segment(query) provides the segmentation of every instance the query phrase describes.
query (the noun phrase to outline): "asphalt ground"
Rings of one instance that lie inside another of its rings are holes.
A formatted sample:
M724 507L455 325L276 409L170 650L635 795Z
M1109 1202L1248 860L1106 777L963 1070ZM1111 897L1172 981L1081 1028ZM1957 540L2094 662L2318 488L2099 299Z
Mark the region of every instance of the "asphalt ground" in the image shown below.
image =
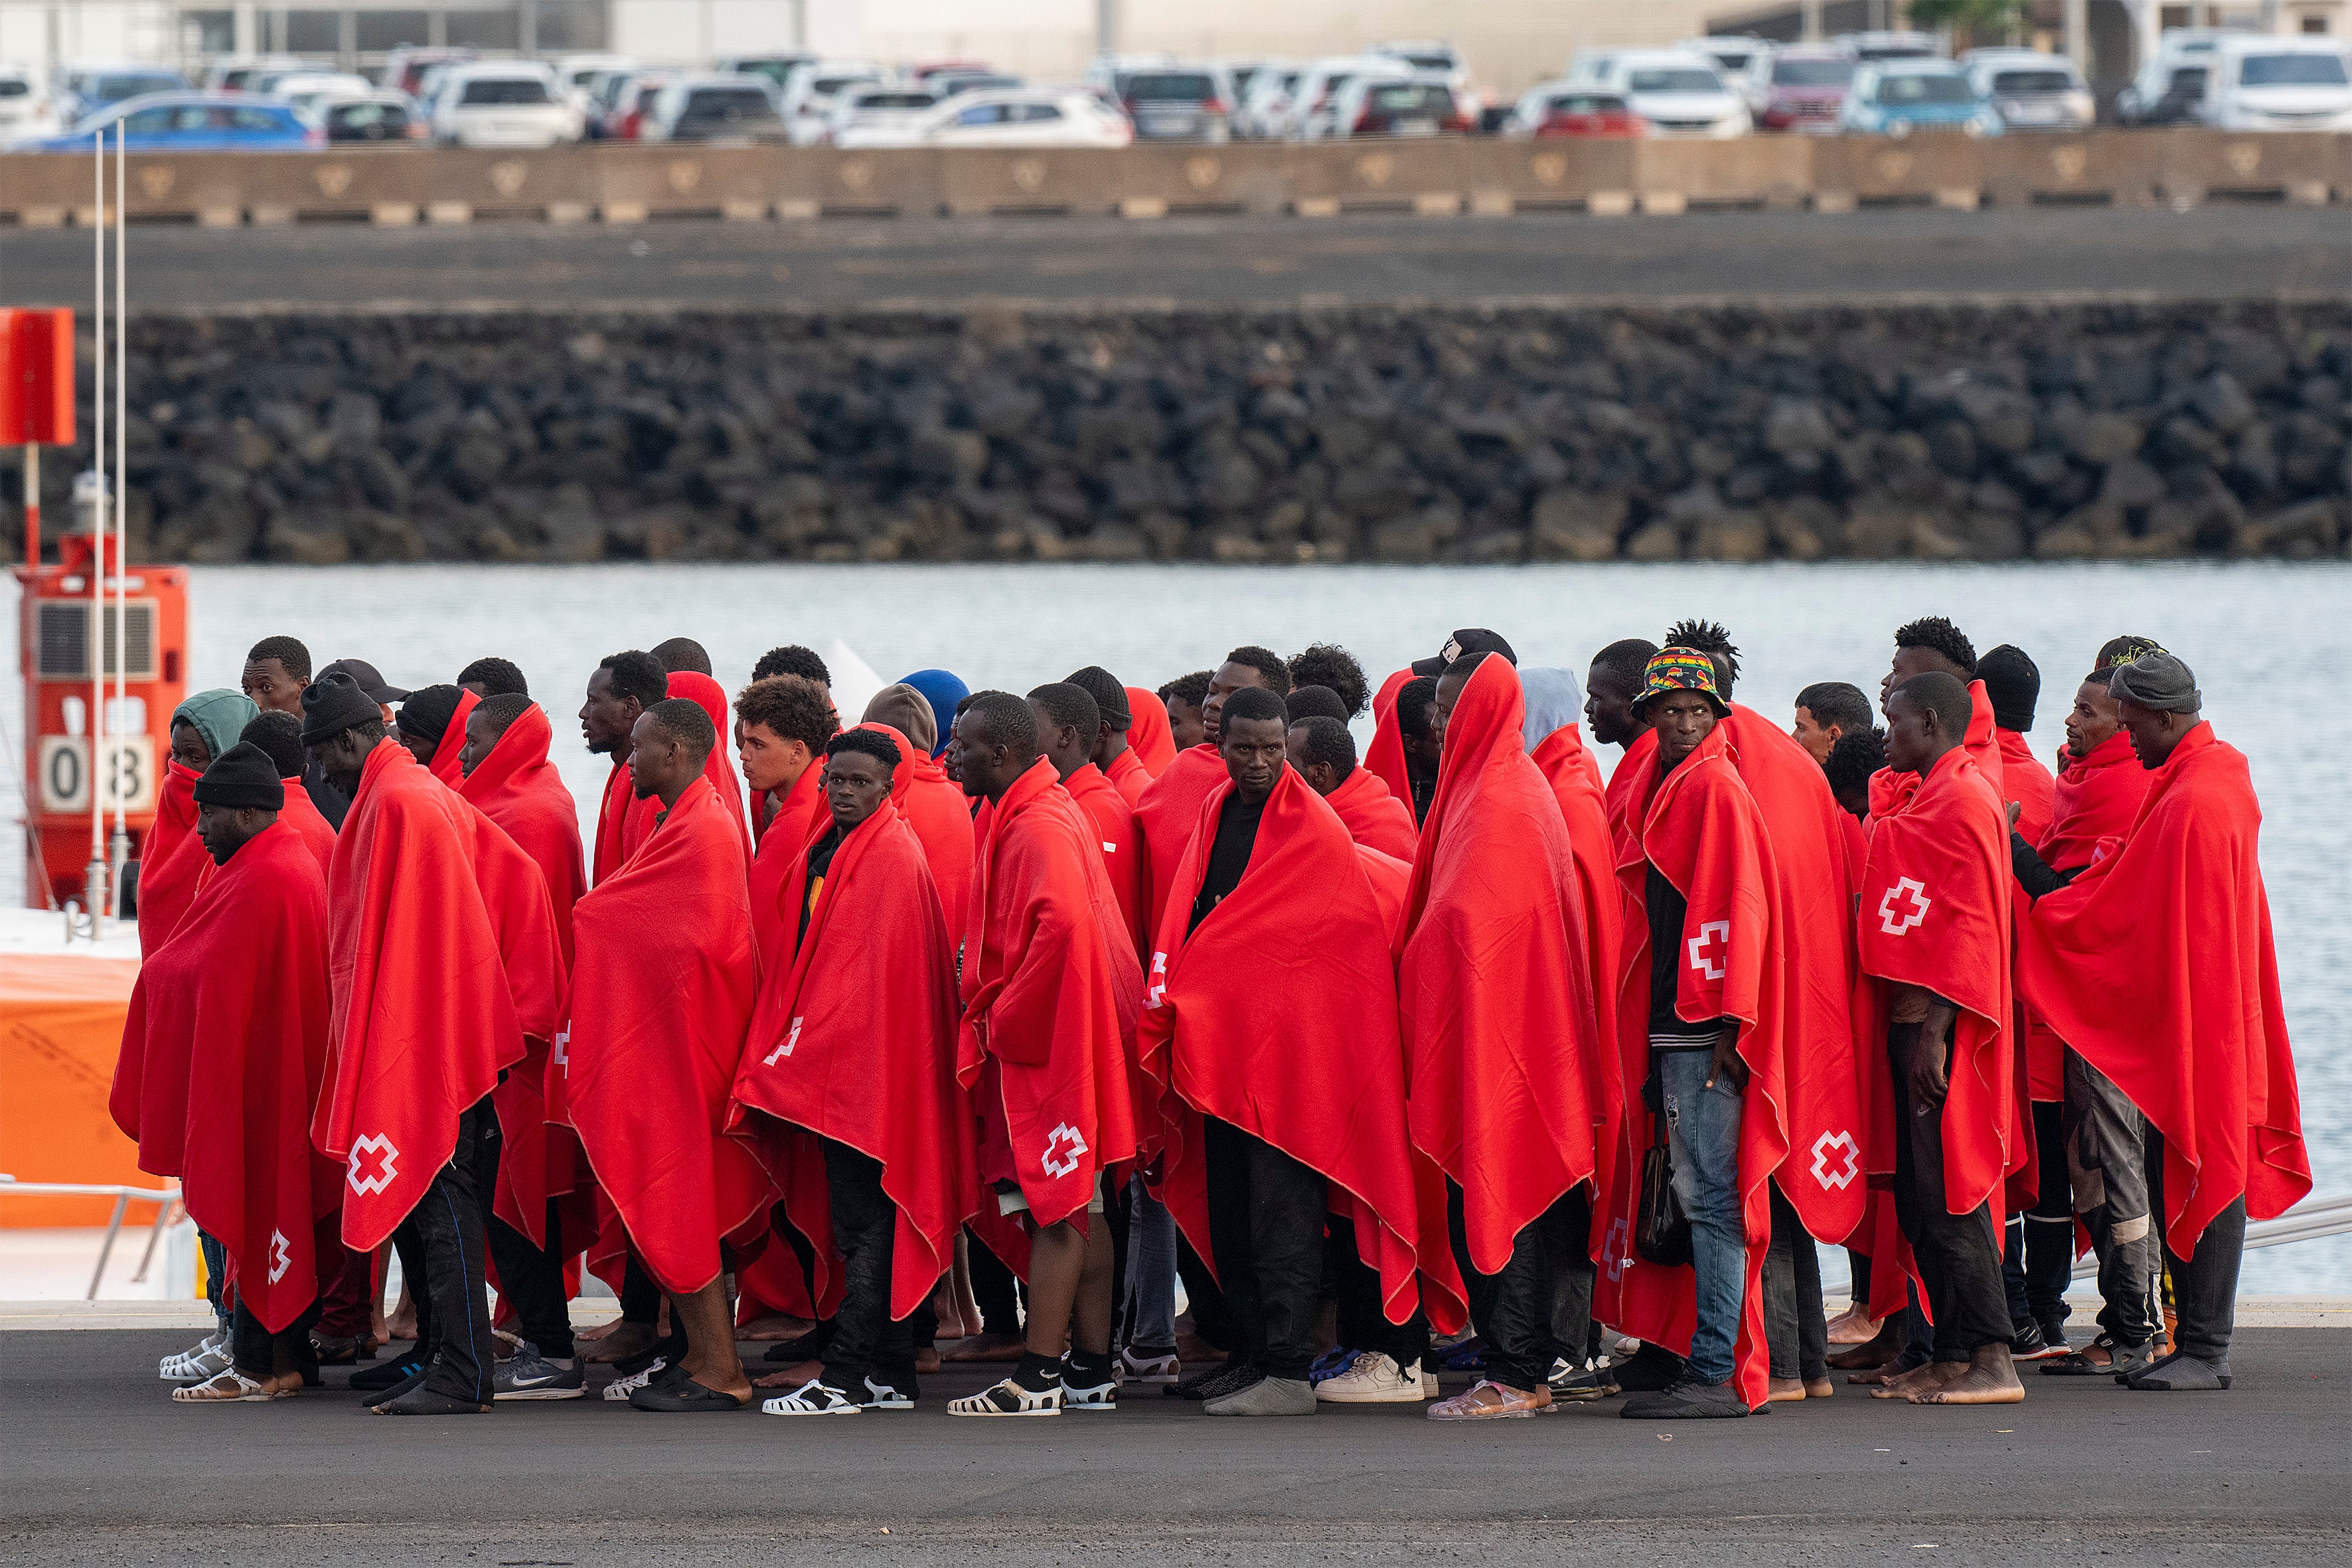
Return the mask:
M130 235L131 300L137 308L530 307L542 309L699 307L845 308L1329 306L1354 303L1761 300L1864 302L1905 299L2095 297L2311 297L2352 289L2346 214L2331 208L2213 204L2189 210L2034 207L1958 211L1888 207L1840 216L1749 210L1609 219L1565 213L1509 217L835 219L786 224L700 221L624 226L502 223L406 229L337 225L232 230L138 225ZM90 289L90 239L80 230L0 229L0 305L86 303Z
M2245 1330L2238 1336L2232 1392L2210 1396L2134 1394L2104 1379L2028 1378L2025 1405L1939 1410L1871 1399L1857 1388L1738 1422L1627 1423L1615 1401L1469 1428L1429 1424L1416 1406L1327 1408L1310 1420L1221 1421L1152 1392L1108 1415L984 1423L948 1416L944 1405L1004 1370L957 1369L926 1379L917 1412L828 1419L645 1415L592 1396L439 1421L373 1417L339 1386L269 1405L175 1407L152 1369L186 1331L0 1333L0 1560L56 1564L155 1563L587 1564L868 1562L951 1568L1041 1563L1327 1563L1373 1568L1437 1562L1723 1564L1950 1563L2317 1564L2352 1562L2352 1335L2327 1330Z

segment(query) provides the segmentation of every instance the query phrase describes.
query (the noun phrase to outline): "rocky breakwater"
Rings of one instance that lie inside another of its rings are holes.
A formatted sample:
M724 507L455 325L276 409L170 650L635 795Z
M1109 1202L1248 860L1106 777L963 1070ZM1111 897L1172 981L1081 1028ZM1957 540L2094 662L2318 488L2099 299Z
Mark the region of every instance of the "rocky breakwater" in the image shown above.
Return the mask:
M2040 308L1350 310L1094 315L359 313L135 318L130 450L134 521L153 556L206 562L1006 559L1451 562L2343 556L2352 519L2352 305L2112 304ZM57 507L76 464L50 462Z

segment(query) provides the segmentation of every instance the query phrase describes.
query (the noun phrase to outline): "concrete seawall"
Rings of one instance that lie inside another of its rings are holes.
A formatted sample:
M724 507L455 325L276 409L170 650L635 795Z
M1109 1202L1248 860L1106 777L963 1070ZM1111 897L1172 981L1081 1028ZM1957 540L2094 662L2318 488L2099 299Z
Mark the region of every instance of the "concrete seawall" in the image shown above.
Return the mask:
M2341 557L2352 531L2352 305L2202 302L1864 308L1562 308L793 314L529 311L150 315L133 320L130 384L133 525L152 557L304 563L434 559L1205 559L1232 562ZM52 518L63 518L73 460L47 465Z

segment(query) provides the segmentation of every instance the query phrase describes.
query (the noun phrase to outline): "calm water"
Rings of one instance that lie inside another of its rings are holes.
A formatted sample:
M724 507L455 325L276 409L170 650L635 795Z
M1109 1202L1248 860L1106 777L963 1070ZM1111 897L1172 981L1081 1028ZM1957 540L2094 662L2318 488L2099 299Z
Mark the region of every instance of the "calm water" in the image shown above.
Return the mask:
M701 640L730 689L769 646L843 640L887 680L929 665L953 668L973 686L1024 690L1091 661L1144 686L1208 665L1238 642L1261 642L1285 653L1327 639L1353 649L1373 678L1435 650L1454 626L1491 626L1510 637L1523 662L1583 668L1594 649L1622 637L1658 637L1675 618L1700 615L1726 622L1744 652L1739 697L1778 717L1810 681L1844 679L1875 693L1896 625L1925 613L1951 616L1982 649L2005 641L2025 647L2045 671L2035 749L2053 752L2074 683L2102 640L2125 630L2158 637L2195 668L2218 731L2250 755L2265 813L2263 852L2318 1192L2352 1192L2352 917L2344 904L2352 835L2342 803L2352 773L2352 706L2336 693L2352 662L2352 571L2336 565L2228 564L1913 567L1881 565L1232 570L1201 567L438 566L327 569L199 568L194 574L192 689L235 684L246 648L266 634L298 635L319 658L366 657L398 686L448 681L473 657L496 653L516 660L556 723L558 759L589 823L606 767L578 742L575 714L586 676L604 654L683 634ZM2245 1288L2271 1291L2352 1290L2352 1237L2249 1254ZM6 806L19 810L20 698L12 644L0 703L7 736ZM22 865L0 861L0 897L21 898Z

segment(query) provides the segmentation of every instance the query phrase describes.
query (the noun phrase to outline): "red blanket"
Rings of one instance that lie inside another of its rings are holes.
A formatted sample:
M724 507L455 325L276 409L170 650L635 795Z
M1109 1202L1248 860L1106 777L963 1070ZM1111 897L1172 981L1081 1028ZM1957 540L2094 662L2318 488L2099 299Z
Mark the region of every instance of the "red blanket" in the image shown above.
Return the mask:
M315 1297L319 1284L313 1226L340 1204L341 1172L312 1150L308 1126L327 1065L330 1005L325 876L297 834L281 823L261 832L239 849L197 899L184 936L144 962L130 1003L110 1108L117 1125L138 1142L141 1170L181 1178L190 1217L227 1248L238 1298L273 1333L287 1328Z
M1508 662L1490 657L1473 673L1451 715L1435 793L1423 826L1408 896L1399 984L1414 1144L1462 1188L1465 1231L1472 1265L1491 1275L1508 1260L1517 1233L1576 1184L1594 1178L1601 1142L1613 1138L1618 1100L1612 1047L1602 1040L1571 843L1551 787L1523 752L1524 695Z
M1330 1210L1355 1217L1358 1252L1380 1278L1388 1319L1402 1323L1413 1312L1419 1252L1432 1251L1432 1273L1452 1272L1444 1213L1421 1214L1412 1175L1390 931L1355 844L1336 815L1293 770L1284 769L1265 807L1247 867L1234 890L1187 934L1229 784L1207 797L1157 935L1139 1049L1158 1105L1162 1155L1158 1190L1202 1258L1212 1258L1202 1118L1214 1116L1286 1153L1326 1178Z
M1152 781L1153 775L1142 763L1131 747L1117 754L1104 771L1105 775L1131 808L1139 803L1144 791Z
M1600 1037L1607 1042L1617 1039L1615 977L1617 973L1624 899L1616 878L1616 859L1601 779L1591 753L1583 746L1580 730L1572 723L1560 728L1540 742L1529 757L1549 783L1567 826L1580 898L1590 973L1593 975Z
M200 773L171 761L157 804L155 816L142 845L137 896L137 928L142 957L157 952L185 916L211 859L194 833L197 808L192 793Z
M1392 794L1383 780L1365 767L1359 766L1326 798L1357 843L1409 864L1416 851L1419 837L1410 806Z
M761 838L759 852L749 869L750 900L756 944L764 964L769 955L789 952L799 913L784 905L784 880L794 875L808 846L830 826L830 814L820 789L823 763L813 761L772 814Z
M1623 1244L1636 1213L1641 1152L1653 1138L1650 1118L1636 1108L1652 1068L1649 1037L1652 952L1647 912L1647 871L1651 865L1685 898L1686 909L1676 956L1676 1016L1690 1022L1736 1018L1738 1053L1750 1076L1744 1093L1738 1163L1748 1263L1741 1329L1735 1347L1740 1392L1752 1406L1764 1402L1769 1375L1760 1285L1771 1226L1769 1182L1790 1155L1788 1001L1781 962L1785 906L1772 844L1762 812L1733 763L1731 726L1719 723L1684 763L1661 778L1652 760L1626 799L1640 824L1638 846L1618 868L1626 910L1619 985L1619 1061L1628 1113L1611 1161L1609 1261L1597 1289L1596 1311L1638 1337L1685 1351L1696 1323L1695 1276L1689 1268L1648 1265ZM1829 1167L1837 1191L1849 1193L1857 1220L1864 1180L1852 1131Z
M717 739L706 760L705 773L738 831L742 857L747 865L755 851L744 805L744 789L731 760L729 741L732 731L730 706L724 690L713 678L694 671L671 673L667 681L667 697L694 700L711 720Z
M2200 722L2152 774L2144 804L2120 850L2097 860L2068 887L2042 897L2020 921L2019 982L2036 1011L2136 1103L2164 1135L2168 1242L2186 1257L2212 1217L2242 1194L2251 1219L2275 1217L2309 1192L2313 1182L2301 1128L2295 1069L2281 1004L2268 900L2257 858L2260 814L2245 757Z
M459 785L459 793L486 815L538 865L551 898L559 942L567 967L572 956L572 910L587 888L576 805L550 758L551 726L543 710L534 705L516 718L472 773Z
M278 815L279 823L289 827L311 853L324 873L331 861L337 832L318 810L307 794L299 775L281 780L286 801ZM576 840L576 820L573 830Z
M1227 779L1225 765L1216 748L1204 743L1180 753L1143 794L1134 811L1149 855L1148 881L1150 916L1143 929L1155 931L1177 869L1196 825L1201 803Z
M1131 950L1115 931L1119 917L1086 818L1063 789L1051 763L1040 758L996 803L980 837L961 982L964 1006L958 1059L959 1075L982 1119L981 1179L1015 1179L1040 1227L1084 1215L1100 1172L1132 1157L1138 1144L1129 1083L1143 979Z
M1397 693L1415 677L1410 668L1392 672L1383 681L1374 698L1375 734L1362 759L1362 763L1411 813L1411 782L1396 712Z
M2029 844L2038 844L2047 832L2054 807L2054 781L2049 767L2033 753L2025 735L2013 730L1997 729L1995 737L2001 761L2001 786L2004 801L2020 802L2021 809L2016 827Z
M914 747L906 737L887 725L861 724L888 734L901 749L902 761L894 772L891 802L920 844L949 931L959 933L963 930L971 877L975 838L969 802L936 759ZM830 824L830 814L820 797L819 834Z
M897 1209L890 1310L895 1320L916 1310L952 1262L956 1232L979 1205L970 1106L956 1078L957 994L953 942L940 912L922 847L892 804L887 802L836 850L808 926L788 960L762 976L733 1094L730 1125L769 1144L771 1167L804 1171L816 1136L848 1145L882 1163L882 1187ZM788 1183L783 1201L803 1235L830 1234L829 1190L823 1181ZM787 903L796 910L805 898L805 858L785 885Z
M593 847L592 883L599 886L625 865L652 830L659 803L649 797L640 801L634 796L631 774L625 761L613 765L603 792Z
M1149 950L1149 869L1134 810L1097 768L1087 763L1063 781L1065 789L1091 823L1104 869L1118 904L1124 929L1139 959Z
M1960 749L1977 763L1981 777L1998 794L2005 787L2005 764L1987 689L1981 680L1972 680L1968 688L1971 701L1970 721ZM1907 788L1891 769L1882 767L1870 780L1870 813L1873 822L1886 810L1897 788Z
M580 900L574 913L577 952L566 1053L569 1113L589 1160L650 1275L673 1295L692 1294L719 1275L722 1240L746 1247L763 1237L773 1187L750 1143L723 1135L731 1086L742 1052L756 977L750 910L735 825L706 777L692 784L625 868Z
M467 804L474 832L475 860L483 905L490 916L512 1005L528 1047L523 1060L502 1079L492 1095L503 1138L494 1212L537 1244L543 1243L549 1180L544 1089L550 1048L562 1017L569 971L546 883L536 861L478 807Z
M1617 865L1623 865L1628 856L1640 856L1641 816L1633 805L1637 795L1646 799L1656 770L1657 742L1654 731L1644 731L1624 749L1604 789L1604 799Z
M328 874L333 1048L311 1131L319 1150L347 1163L342 1237L353 1250L371 1251L406 1216L454 1151L458 1118L492 1090L499 1070L520 1060L526 1049L476 865L476 814L389 737L369 753Z
M469 714L481 700L474 693L461 688L457 706L437 743L428 768L432 775L452 789L458 789L463 778L460 756L465 742L465 731Z
M1149 777L1156 778L1172 762L1177 750L1164 701L1151 690L1129 686L1126 689L1130 708L1130 727L1128 732L1129 748Z
M1945 1203L1949 1213L1965 1215L2000 1193L2005 1177L2026 1161L2032 1136L2021 1126L2013 1058L2011 950L2012 886L2004 810L1998 785L1964 748L1955 748L1926 774L1898 773L1885 811L1874 816L1859 909L1860 954L1864 972L1880 981L1922 985L1961 1009L1952 1031L1948 1094L1941 1113L1945 1162ZM1874 988L1873 1030L1885 1040L1886 984Z

